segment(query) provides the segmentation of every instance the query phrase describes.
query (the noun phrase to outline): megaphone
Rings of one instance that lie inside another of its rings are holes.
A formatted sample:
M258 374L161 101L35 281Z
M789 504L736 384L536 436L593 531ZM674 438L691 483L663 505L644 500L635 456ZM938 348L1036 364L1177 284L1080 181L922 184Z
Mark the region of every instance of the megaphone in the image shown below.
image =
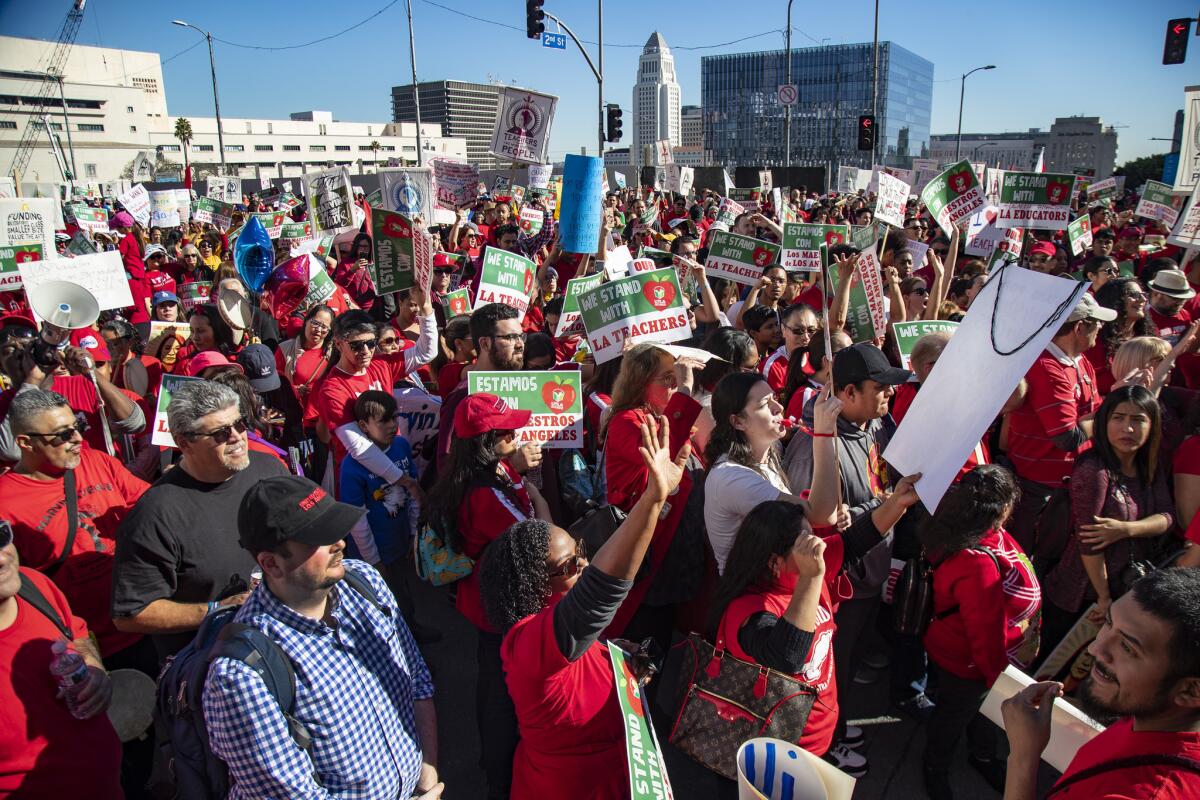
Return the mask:
M57 327L72 330L90 327L99 317L100 311L98 299L86 288L73 282L57 280L47 282L26 290L31 308L39 318Z

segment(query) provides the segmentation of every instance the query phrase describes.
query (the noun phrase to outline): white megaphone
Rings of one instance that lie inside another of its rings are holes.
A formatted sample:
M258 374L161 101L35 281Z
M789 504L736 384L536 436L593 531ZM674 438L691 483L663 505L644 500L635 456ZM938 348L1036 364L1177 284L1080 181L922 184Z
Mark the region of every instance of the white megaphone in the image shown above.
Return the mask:
M60 280L47 282L26 290L31 308L39 318L59 328L75 330L89 327L99 318L100 310L98 300L87 288L75 283Z

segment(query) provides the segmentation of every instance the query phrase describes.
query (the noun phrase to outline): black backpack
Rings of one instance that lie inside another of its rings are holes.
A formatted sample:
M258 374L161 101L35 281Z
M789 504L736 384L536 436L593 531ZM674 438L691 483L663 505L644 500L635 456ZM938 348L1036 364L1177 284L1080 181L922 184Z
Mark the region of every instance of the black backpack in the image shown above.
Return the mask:
M216 609L205 618L192 641L167 660L158 677L154 723L156 746L154 769L150 783L151 793L158 798L178 800L217 800L226 796L231 788L227 766L212 752L203 713L202 696L210 665L214 659L222 657L240 660L255 671L278 702L295 743L307 752L312 748L312 738L308 730L292 716L296 693L295 673L289 658L279 645L257 628L232 621L240 607L232 606ZM379 610L387 613L373 587L366 578L347 568L344 582Z
M897 633L922 637L933 619L943 619L956 613L960 608L957 604L937 614L933 614L933 574L936 567L924 555L906 560L893 591L893 626ZM997 555L989 547L965 548L969 551L986 553L992 560L1001 576L1003 572Z

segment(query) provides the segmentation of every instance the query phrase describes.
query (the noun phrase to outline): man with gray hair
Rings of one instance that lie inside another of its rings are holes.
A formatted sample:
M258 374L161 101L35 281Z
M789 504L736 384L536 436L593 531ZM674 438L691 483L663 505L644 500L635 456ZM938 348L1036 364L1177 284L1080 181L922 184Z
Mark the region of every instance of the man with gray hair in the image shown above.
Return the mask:
M168 407L169 430L182 453L181 461L148 490L121 525L114 566L111 614L118 630L151 635L161 661L186 645L208 612L219 605L239 605L248 593L254 561L238 544L237 512L248 489L267 477L289 474L276 458L248 450L247 425L240 412L237 393L227 387L208 381L188 381L174 391Z

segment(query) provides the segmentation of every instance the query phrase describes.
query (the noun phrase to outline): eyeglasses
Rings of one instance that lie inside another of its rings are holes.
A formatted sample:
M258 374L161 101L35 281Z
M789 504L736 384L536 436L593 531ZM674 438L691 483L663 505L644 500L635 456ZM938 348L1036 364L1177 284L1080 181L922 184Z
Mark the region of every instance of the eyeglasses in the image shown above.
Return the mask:
M379 346L388 345L394 345L398 343L398 338L394 337L389 337L387 338L381 338L378 342Z
M307 324L311 326L315 331L327 332L331 329L329 326L311 319Z
M548 572L548 577L573 577L581 572L587 563L586 546L582 538L576 541L576 553L564 562L556 570Z
M793 335L800 336L806 335L813 336L821 330L819 327L811 327L803 326L795 327L785 326Z
M914 294L922 296L928 295L928 288L916 288L909 292L909 294Z
M493 339L514 343L519 341L522 342L526 341L527 337L527 332L522 332L520 333L515 333L499 335L499 334L492 336Z
M352 341L346 341L346 343L354 353L363 352L376 349L379 343L377 338L372 339Z
M224 445L232 438L234 431L238 434L244 434L248 429L248 425L244 417L228 425L222 426L210 432L201 432L185 434L191 438L210 437L217 445Z
M1140 303L1147 301L1147 295L1143 293L1139 292L1130 293L1125 296L1125 299L1135 301Z
M74 440L75 434L81 435L89 429L88 423L83 420L78 420L70 427L57 432L47 433L29 432L27 435L39 437L48 444L55 447L64 445Z

